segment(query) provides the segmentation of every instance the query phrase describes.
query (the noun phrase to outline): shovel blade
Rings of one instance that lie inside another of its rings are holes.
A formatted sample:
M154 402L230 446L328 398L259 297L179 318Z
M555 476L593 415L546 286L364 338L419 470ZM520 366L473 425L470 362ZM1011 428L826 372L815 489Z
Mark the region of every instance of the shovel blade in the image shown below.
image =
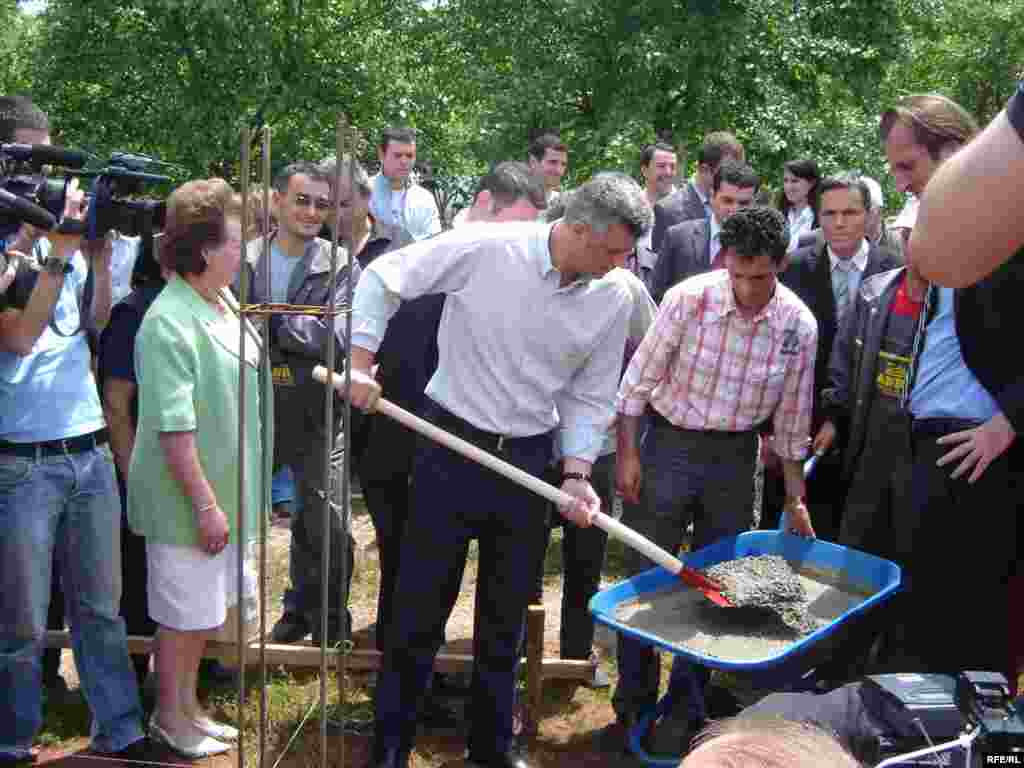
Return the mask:
M730 608L735 606L722 594L722 587L695 569L684 565L678 575L683 583L700 591L711 602L721 607Z

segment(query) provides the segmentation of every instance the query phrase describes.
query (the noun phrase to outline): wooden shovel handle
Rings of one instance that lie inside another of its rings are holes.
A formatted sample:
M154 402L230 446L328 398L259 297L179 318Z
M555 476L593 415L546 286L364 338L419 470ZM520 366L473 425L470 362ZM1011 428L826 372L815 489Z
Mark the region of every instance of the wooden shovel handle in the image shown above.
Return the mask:
M416 432L492 470L561 507L573 502L573 497L560 489L514 466L468 442L405 410L382 397L377 400L375 410ZM594 519L594 524L673 574L679 574L683 567L682 562L650 540L606 514L600 511ZM344 397L345 376L336 374L331 377L334 388ZM322 383L327 383L328 371L322 365L313 369L313 378Z

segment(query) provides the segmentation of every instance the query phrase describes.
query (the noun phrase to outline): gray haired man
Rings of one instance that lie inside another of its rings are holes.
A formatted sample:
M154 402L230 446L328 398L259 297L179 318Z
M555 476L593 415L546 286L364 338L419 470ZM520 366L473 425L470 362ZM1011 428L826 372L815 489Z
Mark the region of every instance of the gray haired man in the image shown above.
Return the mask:
M321 166L331 180L337 179L336 191L339 207L337 224L339 241L364 268L378 256L396 247L387 229L379 225L369 210L372 193L371 179L361 164L347 155L342 157L341 174L337 175L337 160L333 155L321 161ZM321 232L321 238L330 239L333 230L329 221Z
M580 188L570 199L564 218L555 222L466 228L381 256L367 269L354 297L352 404L371 411L381 390L370 374L381 339L400 303L431 293L457 293L457 301L447 302L439 333L439 366L426 388L429 420L538 477L552 458L552 433L557 431L564 467L562 488L575 499L560 512L578 525L589 525L600 504L588 478L610 423L632 300L618 270L652 221L652 210L640 186L619 174L601 174ZM457 598L470 538L480 539L479 604L472 697L473 722L468 742L469 763L491 767L527 766L525 759L511 752L515 676L524 614L533 586L533 572L545 522L545 500L433 443L423 442L414 461L411 510L403 539L395 594L404 604L397 605L383 642L384 662L376 696L376 742L371 765L390 768L406 767L414 740L417 706L425 688L448 616Z

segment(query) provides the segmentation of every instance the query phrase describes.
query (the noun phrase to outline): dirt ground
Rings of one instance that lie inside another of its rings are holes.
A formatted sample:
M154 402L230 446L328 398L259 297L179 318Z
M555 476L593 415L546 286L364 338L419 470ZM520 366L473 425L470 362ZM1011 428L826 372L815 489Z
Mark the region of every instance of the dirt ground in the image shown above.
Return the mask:
M628 757L600 752L594 736L614 719L610 703L611 688L593 689L570 681L546 680L537 736L526 750L540 766L614 766L639 764ZM318 674L315 670L287 671L269 670L267 749L261 768L310 768L321 765ZM78 691L71 651L64 651L62 673L72 690L70 697L48 711L39 761L53 768L96 768L101 759L85 754L88 713ZM356 543L356 567L350 599L356 646L372 646L377 590L377 553L372 525L361 503L354 504L353 533ZM341 735L337 726L337 685L333 672L328 682L327 766L360 768L369 761L370 738L366 733ZM464 738L461 727L422 730L411 764L419 768L462 765ZM287 555L290 535L286 521L273 524L268 537L268 580L267 627L271 627L281 612L279 597L287 581ZM476 579L475 548L471 550L460 597L446 629L450 651L468 653L471 646L474 592ZM561 558L557 531L545 567L545 653L557 657ZM343 712L346 717L366 721L372 716L372 674L349 673ZM259 722L259 689L250 682L243 734L244 765L258 766ZM201 693L212 712L234 723L239 721L237 690L207 686ZM599 624L595 644L603 668L614 682L614 634ZM227 755L200 761L203 768L226 768L240 765L237 749ZM613 584L622 548L610 545L606 582ZM188 763L168 752L156 751L150 764L177 765ZM456 697L447 701L458 714L464 702ZM260 674L251 667L246 679L253 682Z

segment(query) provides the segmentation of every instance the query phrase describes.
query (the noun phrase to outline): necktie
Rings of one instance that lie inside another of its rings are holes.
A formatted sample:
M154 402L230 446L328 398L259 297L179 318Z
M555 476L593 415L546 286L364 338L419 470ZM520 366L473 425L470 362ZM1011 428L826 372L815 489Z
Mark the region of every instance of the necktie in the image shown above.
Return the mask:
M903 392L900 399L900 408L904 411L908 410L910 396L917 374L924 345L927 327L936 313L938 306L938 299L937 290L934 285L929 285L925 294L924 301L915 331L911 354L911 359Z
M845 261L838 261L832 270L831 275L833 292L836 304L837 320L841 320L850 306L850 273L853 267L852 263Z
M709 246L711 254L711 269L715 270L724 268L724 262L723 253L721 248L718 233L711 238Z

